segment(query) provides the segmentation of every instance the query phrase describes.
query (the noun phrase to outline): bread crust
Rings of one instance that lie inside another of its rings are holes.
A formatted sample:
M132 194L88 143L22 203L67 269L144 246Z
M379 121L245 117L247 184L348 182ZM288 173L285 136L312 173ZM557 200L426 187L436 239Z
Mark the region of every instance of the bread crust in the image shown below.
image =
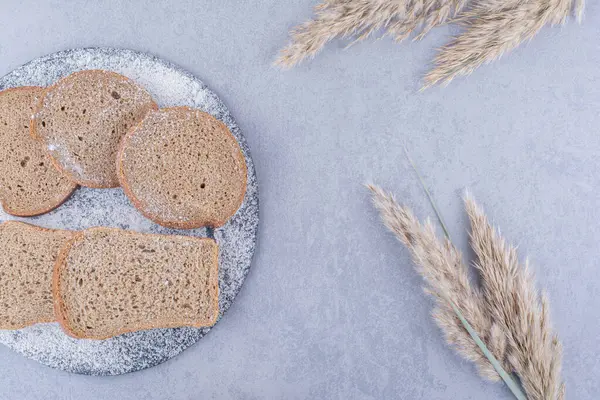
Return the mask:
M75 76L93 74L100 72L104 74L111 75L115 77L132 83L139 87L141 87L147 92L143 87L131 79L125 76L112 71L94 69L96 70L84 70L75 72L59 80L52 85L47 87L45 91L39 100L31 119L30 128L30 133L32 137L39 141L42 141L37 129L38 120L37 115L42 110L45 98L50 91L59 85L64 83L65 80L70 79ZM114 188L119 187L119 183L111 184L99 184L94 181L75 177L61 166L54 157L50 156L52 163L66 178L79 185L87 187L100 189L107 188ZM146 114L152 111L158 110L158 106L155 100L152 97L152 101L149 105L150 107L146 110Z
M65 243L58 256L55 262L52 281L52 290L54 305L54 312L56 321L58 322L65 333L74 338L84 338L77 335L75 331L67 324L66 313L64 302L61 296L60 277L61 269L65 263L70 250L75 242L84 237L83 230L75 234L70 240Z
M66 192L63 198L55 203L51 203L46 206L31 210L25 211L14 208L7 203L5 199L0 198L0 204L5 212L13 216L26 217L31 217L45 214L59 207L67 200L68 200L78 187L77 183L73 183L70 191ZM0 96L13 92L35 90L43 89L44 90L41 94L40 98L44 97L47 90L42 87L34 86L24 86L20 87L11 88L0 91ZM34 123L30 123L29 127L30 133ZM54 161L52 157L48 157L52 163L54 166Z
M59 207L67 201L77 189L79 186L75 183L74 186L70 193L59 202L54 205L39 209L40 210L33 210L28 212L24 212L14 209L7 205L5 201L0 200L3 210L7 213L13 216L24 217L33 217L45 214Z
M19 221L14 221L11 220L0 223L0 230L9 225L25 225L29 227L32 227L40 231L51 232L51 233L58 232L68 232L74 236L77 232L67 230L57 229L53 229L41 227L31 224ZM0 325L0 329L5 330L15 330L22 329L29 326L40 323L49 323L56 322L56 318L47 318L49 319L32 320L24 323L15 327L4 327ZM54 272L52 278L52 284L54 280Z
M126 195L132 202L135 208L144 216L162 226L177 229L193 229L208 226L216 228L223 226L229 219L235 215L243 203L247 188L247 167L243 153L237 140L223 122L215 118L218 123L225 127L227 133L238 145L238 149L242 158L244 161L243 166L244 170L243 179L243 190L237 200L238 208L221 220L215 219L199 219L177 222L179 221L169 221L162 218L159 214L155 214L150 212L144 208L142 202L135 196L128 183L123 170L123 152L131 139L144 121L140 121L136 126L129 130L127 134L122 137L117 155L117 173L120 184ZM186 106L173 107L163 108L158 111L181 110L185 110L189 112L203 111Z
M62 296L62 289L60 283L61 274L67 266L66 262L71 249L85 239L85 233L92 230L111 231L116 231L126 235L139 235L141 233L113 228L99 227L95 227L79 232L63 246L55 264L53 276L53 294L56 320L67 335L77 339L85 339L104 340L127 333L151 329L175 328L185 326L200 328L214 325L218 318L219 312L218 259L218 245L214 239L208 238L201 238L186 236L184 237L200 241L210 241L216 244L213 248L213 264L216 268L210 273L211 281L209 284L216 290L216 295L213 302L214 308L214 312L210 320L198 320L194 325L184 325L174 322L166 322L163 324L151 324L141 325L133 329L124 329L117 331L114 335L100 336L86 336L85 332L78 331L73 327L68 324L66 305ZM151 234L142 234L149 236L171 238L178 236L173 235Z

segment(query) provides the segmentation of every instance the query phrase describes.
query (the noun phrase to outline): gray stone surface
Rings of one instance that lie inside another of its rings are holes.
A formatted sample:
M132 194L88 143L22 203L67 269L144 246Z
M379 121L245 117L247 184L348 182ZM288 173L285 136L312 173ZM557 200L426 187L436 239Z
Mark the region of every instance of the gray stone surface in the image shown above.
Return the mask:
M343 51L344 42L333 43L314 61L289 72L279 72L269 64L287 38L286 30L311 15L312 0L271 1L30 1L2 0L0 15L0 75L40 55L69 48L89 46L116 46L151 52L182 66L203 79L226 103L247 138L257 168L262 210L257 251L251 272L230 311L208 336L179 356L155 368L122 376L105 378L79 376L52 370L0 346L0 399L246 399L314 398L367 399L511 399L504 387L480 381L472 367L446 348L429 315L431 304L423 295L406 253L380 225L361 184L369 179L391 189L424 217L432 213L401 151L405 143L431 186L456 242L466 246L466 223L460 199L462 189L469 188L506 235L531 260L540 285L548 289L554 322L565 346L564 374L570 399L595 399L600 391L600 309L598 261L600 234L600 157L600 46L599 41L600 5L589 1L585 23L546 30L508 57L446 87L418 93L418 81L438 47L447 40L453 28L440 28L421 42L396 45L391 40L369 41Z

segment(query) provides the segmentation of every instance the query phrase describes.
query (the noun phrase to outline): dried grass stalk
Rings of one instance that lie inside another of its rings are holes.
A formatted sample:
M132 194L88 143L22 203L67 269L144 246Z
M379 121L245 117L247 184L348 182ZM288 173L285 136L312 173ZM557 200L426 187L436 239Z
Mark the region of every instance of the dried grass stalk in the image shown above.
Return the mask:
M499 58L505 53L517 47L524 41L532 38L547 24L554 25L564 23L570 14L575 2L571 0L512 0L507 1L491 0L481 0L471 8L460 15L461 23L466 30L439 52L434 61L435 67L425 77L424 87L428 87L438 83L448 83L457 76L469 74L484 63L489 63ZM580 19L583 12L583 1L579 0L575 7Z
M315 18L297 27L291 32L292 42L282 50L275 64L288 68L307 58L312 58L328 42L337 37L354 37L357 41L365 39L375 31L383 29L398 41L402 41L414 32L420 32L420 38L434 27L445 22L449 18L455 15L464 7L466 0L327 0L315 7Z
M399 206L392 196L375 186L368 186L372 193L374 206L378 209L385 226L410 250L417 271L425 281L425 292L435 298L436 304L432 314L435 321L442 331L448 343L455 348L460 355L475 364L481 376L494 382L500 379L497 373L458 319L449 302L453 302L496 358L502 362L505 343L501 335L492 335L492 322L485 312L484 301L478 289L472 287L469 281L467 269L462 260L461 252L447 240L441 242L436 236L434 227L429 220L422 226L408 208Z
M429 221L422 226L409 209L398 204L391 195L374 186L369 186L375 207L379 210L383 222L410 251L417 270L426 282L426 292L432 295L436 301L433 315L449 344L455 346L463 357L474 362L483 377L498 381L498 375L459 321L449 304L454 303L505 370L518 375L529 400L562 400L564 396L564 385L560 377L561 361L561 346L549 323L548 304L546 296L539 296L527 267L519 263L515 248L507 245L504 240L490 225L482 211L469 196L464 200L471 224L471 245L477 257L476 266L481 276L482 288L473 287L468 279L467 267L463 263L460 253L449 240L441 241L436 237L433 227Z
M471 245L477 257L476 266L480 274L483 291L488 311L501 330L506 333L506 358L512 369L520 378L529 400L549 400L562 399L564 395L564 385L561 380L561 368L562 350L557 335L552 333L548 312L548 301L545 295L540 296L535 287L532 275L529 271L527 262L521 265L514 247L507 245L504 239L492 228L483 212L468 195L465 200L466 208L471 224Z
M457 76L469 74L481 65L495 60L537 34L543 26L564 23L571 12L575 13L581 22L586 0L326 0L315 8L316 17L291 31L292 42L281 51L275 63L286 68L292 67L305 59L314 57L325 44L336 37L353 37L360 41L380 29L400 42L415 32L419 40L433 28L450 20L457 20L465 27L465 31L442 49L435 59L433 68L424 78L424 88L440 83L447 83Z

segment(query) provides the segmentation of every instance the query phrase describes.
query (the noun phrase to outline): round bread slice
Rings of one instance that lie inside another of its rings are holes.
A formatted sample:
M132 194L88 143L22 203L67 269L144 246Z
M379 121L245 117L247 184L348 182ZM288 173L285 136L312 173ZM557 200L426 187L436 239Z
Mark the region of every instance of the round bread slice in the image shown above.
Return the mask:
M39 104L32 123L32 135L42 141L57 167L71 180L83 186L95 188L111 188L119 185L115 164L116 156L121 139L129 129L141 121L148 111L157 109L157 105L146 90L128 78L113 72L98 70L87 70L74 73L59 81L49 88Z
M203 226L219 227L226 223L229 218L234 215L242 203L246 191L247 171L244 157L237 141L225 125L207 113L187 107L176 107L150 112L142 122L125 136L122 142L117 160L120 182L126 194L141 213L158 224L172 228L191 229Z
M49 212L64 202L78 186L62 175L52 164L51 160L40 143L32 138L29 133L31 115L38 100L43 94L45 89L40 87L21 87L0 91L0 202L7 213L18 216L34 216Z

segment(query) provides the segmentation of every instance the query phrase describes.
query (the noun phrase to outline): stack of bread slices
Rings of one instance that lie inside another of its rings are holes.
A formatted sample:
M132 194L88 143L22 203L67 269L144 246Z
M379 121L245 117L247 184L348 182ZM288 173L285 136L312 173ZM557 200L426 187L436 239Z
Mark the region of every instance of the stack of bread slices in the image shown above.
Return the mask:
M187 107L159 108L149 93L141 86L124 76L109 71L87 70L69 75L48 88L22 87L0 91L0 201L6 213L22 217L40 215L59 207L80 185L97 189L121 187L137 210L156 223L171 228L190 229L205 226L219 227L227 222L239 208L245 195L247 170L242 150L234 137L225 125L207 113ZM102 227L97 227L78 232L40 228L23 222L8 221L0 224L0 286L0 329L19 329L35 323L58 321L68 335L78 338L103 339L142 329L188 326L202 327L213 325L218 316L218 247L214 240L172 235L152 235Z

